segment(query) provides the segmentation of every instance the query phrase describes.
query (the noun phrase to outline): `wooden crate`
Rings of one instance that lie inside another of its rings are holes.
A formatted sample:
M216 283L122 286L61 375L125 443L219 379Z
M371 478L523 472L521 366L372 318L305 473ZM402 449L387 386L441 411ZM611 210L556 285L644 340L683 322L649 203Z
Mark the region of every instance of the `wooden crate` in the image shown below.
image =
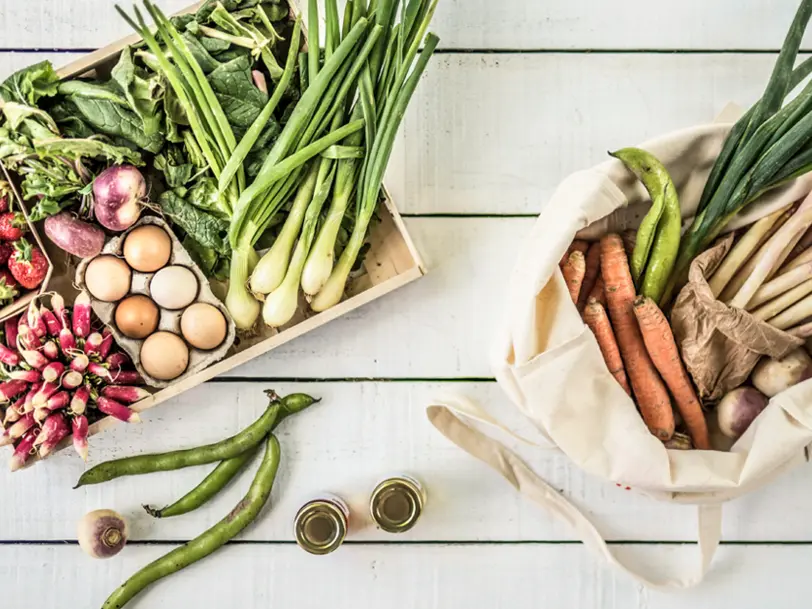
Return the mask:
M304 301L292 323L276 331L263 327L258 334L248 337L241 337L225 359L182 381L160 390L132 406L133 410L140 412L154 407L196 386L274 349L349 312L359 308L423 276L426 270L410 236L388 193L384 188L385 199L379 210L379 221L371 227L369 238L370 248L364 259L363 272L351 280L348 286L348 296L337 306L318 314L309 314ZM124 48L139 41L139 37L134 35L122 39L92 53L58 70L59 75L64 79L91 74L95 71L107 73ZM59 292L69 303L76 294L73 286L76 263L45 238L45 246L53 263L53 276L50 283L51 290ZM111 416L90 425L89 435L93 435L117 423ZM291 15L299 15L298 7L290 0ZM200 4L184 9L181 13L193 12ZM222 286L214 285L215 293L222 293Z

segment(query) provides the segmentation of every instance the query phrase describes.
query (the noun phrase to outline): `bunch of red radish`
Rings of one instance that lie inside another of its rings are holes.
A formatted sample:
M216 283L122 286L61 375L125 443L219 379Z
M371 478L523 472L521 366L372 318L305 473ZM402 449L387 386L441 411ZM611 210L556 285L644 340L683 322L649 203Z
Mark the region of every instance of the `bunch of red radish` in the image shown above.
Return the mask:
M0 342L0 405L5 405L0 445L14 444L14 452L10 465L12 471L20 469L35 452L41 458L48 456L61 441L71 434L76 451L86 461L88 452L87 439L89 423L108 415L125 422L138 422L140 417L127 406L149 396L148 391L136 386L142 383L141 376L132 368L129 356L117 349L108 327L95 332L91 324L90 296L82 292L76 299L72 310L65 306L64 299L57 294L50 294L51 310L34 299L25 313L5 321L5 342Z

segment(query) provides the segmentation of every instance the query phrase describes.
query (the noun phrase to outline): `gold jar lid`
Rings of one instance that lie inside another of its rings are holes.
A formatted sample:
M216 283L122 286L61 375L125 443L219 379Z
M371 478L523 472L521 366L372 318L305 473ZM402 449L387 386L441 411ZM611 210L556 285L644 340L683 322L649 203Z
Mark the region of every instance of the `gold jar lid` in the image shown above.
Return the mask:
M311 554L322 555L330 553L337 549L343 542L347 534L348 520L346 512L332 501L326 500L316 500L310 502L301 508L297 514L294 523L294 533L297 544Z
M376 487L371 496L370 507L372 518L382 530L392 533L398 533L410 530L416 523L423 511L425 499L423 490L419 483L409 477L403 476L385 480Z

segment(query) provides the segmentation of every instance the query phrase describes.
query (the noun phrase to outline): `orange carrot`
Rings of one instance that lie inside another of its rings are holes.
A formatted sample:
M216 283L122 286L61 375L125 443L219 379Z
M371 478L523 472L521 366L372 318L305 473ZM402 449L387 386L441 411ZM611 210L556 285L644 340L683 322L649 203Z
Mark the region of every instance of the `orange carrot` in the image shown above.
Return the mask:
M571 253L567 262L562 269L563 275L568 287L573 303L577 303L579 295L586 271L586 266L584 254L576 250Z
M634 312L635 290L627 257L622 238L616 234L610 234L601 239L601 266L609 312L623 361L633 389L642 416L650 431L663 442L670 439L674 432L675 424L668 391L659 376L646 349Z
M566 252L562 257L559 263L559 266L562 267L566 264L569 258L569 255L575 251L580 251L585 256L589 248L589 243L585 241L581 240L575 240L568 248Z
M605 308L607 307L607 304L605 292L605 285L603 279L601 275L599 275L596 280L595 284L589 295L588 300L595 299L599 303Z
M655 366L665 381L673 397L691 436L695 448L710 450L710 446L707 423L702 408L690 379L681 359L671 328L665 316L653 300L641 296L634 302L634 311L648 352Z
M590 299L584 310L583 319L595 336L605 361L610 372L625 391L631 396L631 391L621 356L612 327L604 307L596 299Z
M577 304L578 311L583 311L587 304L590 295L600 273L600 243L596 242L591 244L586 255L586 269Z

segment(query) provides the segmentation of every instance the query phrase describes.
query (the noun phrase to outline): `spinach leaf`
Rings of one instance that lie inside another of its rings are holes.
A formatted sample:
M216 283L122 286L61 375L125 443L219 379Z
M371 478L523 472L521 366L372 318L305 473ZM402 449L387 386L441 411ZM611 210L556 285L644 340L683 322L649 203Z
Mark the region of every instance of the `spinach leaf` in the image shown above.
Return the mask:
M163 173L166 182L170 189L174 189L183 187L191 180L195 170L195 166L187 161L181 146L173 145L165 148L163 152L155 157L154 162L154 166Z
M16 72L6 79L0 86L0 98L7 102L15 102L30 105L36 105L39 99L56 95L59 79L50 61L43 61Z
M202 23L207 21L212 12L216 9L218 4L222 4L226 11L231 12L253 7L260 3L260 0L206 0L198 10L195 16L196 20Z
M228 222L205 212L190 204L173 191L167 191L160 196L159 203L164 214L168 217L203 247L210 248L223 255L228 255L230 251L228 244Z
M201 178L196 183L189 191L185 198L190 203L196 207L224 219L228 219L230 215L227 210L223 207L223 201L219 194L217 182L211 178Z
M36 141L34 147L37 154L40 158L59 157L66 157L70 159L90 158L99 159L118 164L125 163L140 165L144 164L140 153L125 147L117 146L107 143L99 139L74 139L52 138L54 139Z
M130 46L122 51L118 62L111 72L112 81L116 83L123 93L129 106L142 121L145 135L150 136L157 134L160 130L162 119L159 109L160 101L163 95L163 87L159 76L155 74L148 76L136 67L133 61Z
M50 115L58 124L64 137L81 138L88 138L97 134L90 126L86 122L81 119L75 105L66 99L60 99L54 104L46 108Z
M189 32L183 32L181 35L194 58L200 66L205 74L209 74L220 66L220 62L212 57L207 49L196 36Z
M218 262L219 256L213 249L204 247L189 235L186 235L182 242L185 249L207 277L211 277L214 272Z
M268 100L268 95L259 90L255 85L251 75L252 61L250 56L242 56L220 66L210 74L208 78L230 124L241 133L248 129L260 113Z
M68 97L76 107L78 112L82 119L99 132L112 136L118 136L133 143L138 147L149 152L156 153L160 151L164 144L165 138L163 134L159 133L148 135L144 132L143 122L134 112L111 101L78 95L72 95Z
M228 41L207 36L200 36L198 39L201 45L213 56L219 59L219 54L223 53L229 50L232 44Z

